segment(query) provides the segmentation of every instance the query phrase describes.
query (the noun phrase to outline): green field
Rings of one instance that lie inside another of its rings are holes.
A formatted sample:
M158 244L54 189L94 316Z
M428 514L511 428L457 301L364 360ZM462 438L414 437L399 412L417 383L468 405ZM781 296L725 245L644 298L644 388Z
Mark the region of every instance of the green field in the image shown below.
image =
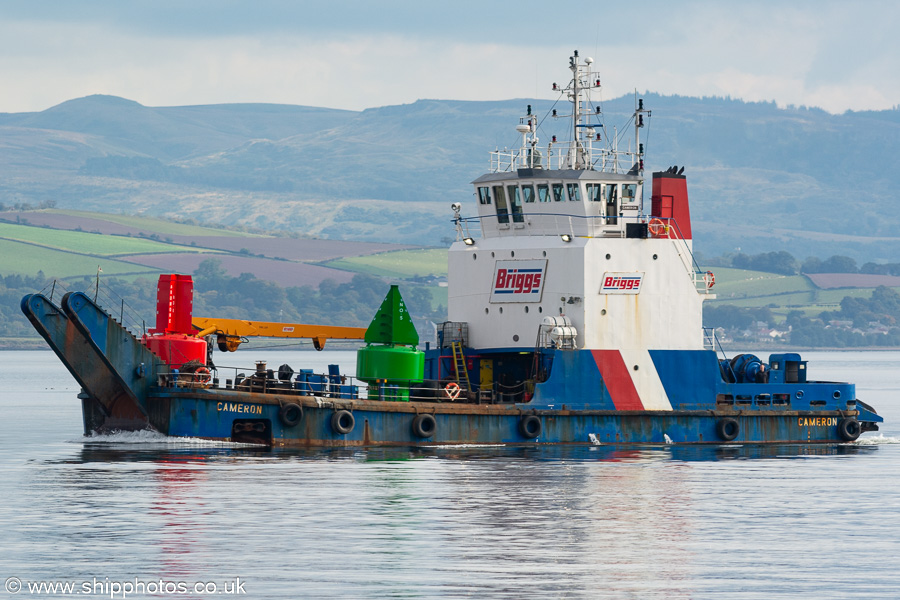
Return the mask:
M136 254L184 252L196 253L202 250L195 247L174 245L142 238L106 235L75 231L62 230L6 223L0 223L0 238L56 249L102 256L118 256Z
M108 276L128 273L154 274L162 271L149 267L128 263L105 257L99 258L12 241L0 239L0 274L5 275L15 274L33 276L42 270L46 276L64 278L96 273L99 265Z
M132 255L180 252L190 253L218 251L167 243L153 239L100 234L0 222L0 275L18 274L32 276L43 270L46 276L71 278L94 275L99 264L105 274L130 278L160 273L159 269L128 263L115 258ZM789 276L714 266L716 299L710 301L712 306L727 304L743 307L770 307L776 315L785 316L790 310L800 310L812 316L827 310L835 310L845 296L869 298L873 288L859 288L820 290L806 277L799 275ZM442 278L447 276L447 249L433 248L394 251L364 256L348 257L321 263L329 267L396 280L411 280L431 277ZM165 235L256 237L243 233L175 223L154 218L64 210L52 210L47 213L103 220ZM434 281L418 281L425 284L432 297L433 306L447 306L447 288L438 286Z
M425 249L423 250L401 250L364 256L344 258L324 263L328 267L396 279L406 279L427 276L444 277L447 273L447 249Z
M163 235L208 236L255 237L261 237L253 234L221 229L176 223L171 221L149 217L99 213L83 211L58 209L48 209L46 213L57 214L101 220L149 231Z
M717 282L713 290L717 299L710 301L712 305L728 304L746 308L756 308L769 306L776 315L785 316L792 310L799 310L810 316L815 316L824 311L836 310L845 296L864 298L871 298L874 288L846 288L822 290L816 287L809 279L802 275L788 276L762 272L720 267L713 267Z

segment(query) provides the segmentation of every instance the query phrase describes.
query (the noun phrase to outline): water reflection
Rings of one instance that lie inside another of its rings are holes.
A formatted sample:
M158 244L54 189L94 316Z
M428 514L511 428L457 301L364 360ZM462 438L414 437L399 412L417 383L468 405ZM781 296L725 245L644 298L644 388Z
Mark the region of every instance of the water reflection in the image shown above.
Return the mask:
M211 540L207 539L202 516L209 509L201 492L209 475L202 469L194 467L192 463L204 462L205 458L201 454L157 459L157 468L153 471L154 491L148 514L148 525L156 531L152 537L160 555L157 576L169 581L188 580L194 575L208 571L209 566L204 560L204 555L210 551Z
M271 448L251 446L233 447L219 445L179 447L173 437L165 443L85 443L75 457L62 462L87 463L135 462L198 463L220 460L292 460L386 462L434 458L446 460L475 461L484 460L606 462L700 461L786 459L814 456L853 456L877 452L878 444L773 445L702 445L636 446L613 445L505 446L456 446L341 448Z
M730 560L729 577L749 579L768 553L747 547L757 561L745 561L733 548L746 546L754 514L763 514L785 543L792 543L783 526L797 527L803 512L783 511L796 495L823 489L821 481L845 461L815 461L794 470L783 459L828 456L865 456L877 451L878 446L702 446L398 447L355 449L281 449L188 445L167 439L141 443L85 442L62 460L45 460L38 469L41 513L52 513L47 528L22 534L43 556L59 558L51 543L82 554L87 564L97 564L111 554L120 558L115 566L127 576L148 575L177 580L207 580L238 576L247 580L254 597L282 597L301 582L304 596L324 597L410 596L573 597L706 597L710 580L721 586L718 561Z

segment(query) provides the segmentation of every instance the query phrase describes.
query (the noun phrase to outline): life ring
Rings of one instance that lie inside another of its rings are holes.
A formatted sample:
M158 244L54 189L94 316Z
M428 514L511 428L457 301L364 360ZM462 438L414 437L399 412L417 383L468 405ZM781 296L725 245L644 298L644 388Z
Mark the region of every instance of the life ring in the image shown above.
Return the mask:
M355 423L355 419L352 413L346 410L339 410L334 413L331 418L331 428L337 433L341 435L349 434L354 429Z
M412 431L417 437L424 438L430 438L436 433L436 421L433 415L429 414L420 414L415 417L412 422Z
M206 367L202 366L195 369L192 376L193 383L199 387L208 388L211 381L211 375L210 370Z
M718 420L716 424L716 431L720 438L726 441L733 441L739 435L740 429L740 425L736 419L728 417Z
M707 289L711 289L715 284L715 274L711 271L707 271L704 275L704 281L706 285Z
M668 233L668 227L662 219L658 218L652 218L649 223L648 229L651 234L656 237L660 237L663 235Z
M303 419L303 409L299 404L293 403L289 403L281 406L278 415L280 421L287 427L294 427Z
M861 433L861 427L859 421L854 418L848 417L841 420L838 425L838 431L841 438L846 441L850 442L858 439Z
M524 437L528 439L534 439L541 435L542 431L542 423L539 417L535 415L529 415L524 417L520 420L518 425L519 433Z
M461 390L459 384L455 382L450 382L445 386L444 390L447 396L451 401L457 399L460 394Z

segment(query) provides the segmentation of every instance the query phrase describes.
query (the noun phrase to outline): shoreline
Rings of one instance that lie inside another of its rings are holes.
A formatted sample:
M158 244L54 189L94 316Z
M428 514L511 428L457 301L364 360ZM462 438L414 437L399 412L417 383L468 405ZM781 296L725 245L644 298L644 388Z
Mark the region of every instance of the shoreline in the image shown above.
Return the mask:
M819 347L793 346L758 348L734 346L736 347L723 347L724 351L729 354L747 353L764 354L770 354L782 352L844 351L900 351L900 346L866 346L844 347ZM0 351L23 351L50 350L42 338L0 338ZM284 347L283 350L288 351L303 349L295 347ZM277 347L265 348L266 351L278 351Z

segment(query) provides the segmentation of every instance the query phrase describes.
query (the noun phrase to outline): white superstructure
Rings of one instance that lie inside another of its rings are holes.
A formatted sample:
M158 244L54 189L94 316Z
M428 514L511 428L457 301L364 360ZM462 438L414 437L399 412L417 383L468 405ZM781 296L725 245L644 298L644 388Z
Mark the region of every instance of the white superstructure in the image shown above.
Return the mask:
M542 149L538 141L539 119L529 111L516 128L523 138L518 151L491 154L491 171L474 181L478 217L462 218L456 205L458 238L449 252L449 321L468 323L468 345L473 348L533 350L536 345L554 342L540 336L545 317L567 317L567 326L575 330L575 348L644 351L652 349L703 349L702 300L710 296L711 277L698 269L692 258L689 215L684 177L673 169L654 175L653 216L644 215L643 148L638 138L648 112L638 100L633 116L634 147L621 151L606 139L599 109L591 103L590 92L601 87L598 75L590 71L591 58L580 62L577 53L569 60L573 78L566 88L553 87L569 98L572 107L571 118L571 140L558 142L555 137Z

